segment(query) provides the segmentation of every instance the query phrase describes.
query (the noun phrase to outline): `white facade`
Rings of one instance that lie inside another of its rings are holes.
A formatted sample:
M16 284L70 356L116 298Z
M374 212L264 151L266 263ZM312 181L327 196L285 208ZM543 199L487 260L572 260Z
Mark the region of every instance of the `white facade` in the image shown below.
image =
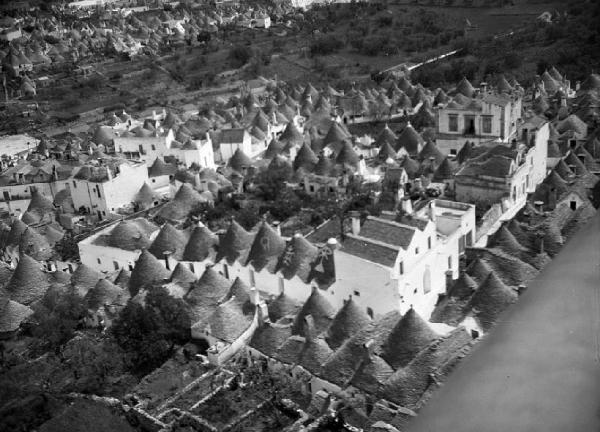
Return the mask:
M109 177L106 181L100 182L94 182L86 180L76 179L72 179L71 194L75 209L85 208L90 214L96 215L99 219L103 219L110 213L115 213L118 209L131 204L135 196L146 181L148 183L148 171L146 165L139 163L122 163L119 167L119 173L113 176L108 168Z
M226 163L239 148L247 155L251 157L253 152L252 145L252 140L248 131L240 129L241 130L226 130L222 131L222 136L220 142L220 161Z
M449 106L439 108L437 112L437 131L436 144L440 151L446 154L456 154L467 140L477 143L496 141L509 142L516 134L518 121L521 117L522 103L521 98L498 97L486 94L482 99L475 99L476 103L465 107Z

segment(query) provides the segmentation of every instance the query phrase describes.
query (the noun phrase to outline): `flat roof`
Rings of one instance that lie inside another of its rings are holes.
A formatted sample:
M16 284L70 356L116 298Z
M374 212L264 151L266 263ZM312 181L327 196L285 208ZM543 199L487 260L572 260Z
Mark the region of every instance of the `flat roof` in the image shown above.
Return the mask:
M31 136L24 134L5 136L0 137L0 155L4 155L15 156L19 154L27 151L36 147L39 141L39 140Z
M408 432L458 431L464 432L529 431L560 432L587 432L600 430L599 402L600 398L600 290L600 212L577 233L564 248L530 285L517 304L504 313L495 327L458 366L419 414L407 427Z

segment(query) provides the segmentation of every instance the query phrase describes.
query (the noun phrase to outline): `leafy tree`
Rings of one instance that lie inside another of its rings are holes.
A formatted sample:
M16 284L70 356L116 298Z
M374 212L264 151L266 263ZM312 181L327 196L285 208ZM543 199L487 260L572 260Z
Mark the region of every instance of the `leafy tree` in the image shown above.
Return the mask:
M34 324L31 330L32 335L38 339L42 348L58 351L64 344L72 338L76 330L81 328L81 321L86 312L82 299L77 294L74 290L70 289L66 292L51 292L47 293L41 305L34 314Z
M176 346L186 343L190 338L190 331L191 323L185 303L182 299L173 298L162 286L153 286L147 293L144 306L136 302L129 302L113 325L111 330L117 342L129 355L133 371L144 374L158 367L172 355Z

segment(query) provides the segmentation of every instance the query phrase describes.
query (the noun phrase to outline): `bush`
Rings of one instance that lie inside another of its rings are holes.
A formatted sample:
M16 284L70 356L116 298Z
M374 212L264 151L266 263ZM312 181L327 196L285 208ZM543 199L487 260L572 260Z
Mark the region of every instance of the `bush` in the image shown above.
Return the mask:
M310 52L311 56L320 55L325 55L334 53L340 50L344 46L343 42L336 37L331 35L327 36L320 36L314 39L313 40L310 45Z
M253 51L251 47L241 45L237 45L230 49L228 58L229 56L230 63L233 68L239 68L245 65L251 59L253 55Z

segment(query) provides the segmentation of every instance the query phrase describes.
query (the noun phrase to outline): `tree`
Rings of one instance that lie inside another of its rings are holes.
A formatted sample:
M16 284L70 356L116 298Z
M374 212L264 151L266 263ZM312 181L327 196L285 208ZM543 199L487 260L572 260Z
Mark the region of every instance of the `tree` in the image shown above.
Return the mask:
M165 288L158 286L152 286L146 296L144 306L136 302L129 302L111 328L112 333L118 343L129 355L133 372L145 374L159 366L171 356L177 345L181 345L189 341L191 324L185 302L181 299L171 297Z
M236 45L230 49L229 54L229 58L232 68L239 68L245 65L253 56L253 51L251 47L240 45Z
M43 300L41 307L37 308L33 317L36 324L31 328L32 335L38 339L44 349L49 349L57 351L67 342L72 338L76 330L81 327L81 321L86 312L82 299L78 295L72 288L65 292L51 292L47 293Z

